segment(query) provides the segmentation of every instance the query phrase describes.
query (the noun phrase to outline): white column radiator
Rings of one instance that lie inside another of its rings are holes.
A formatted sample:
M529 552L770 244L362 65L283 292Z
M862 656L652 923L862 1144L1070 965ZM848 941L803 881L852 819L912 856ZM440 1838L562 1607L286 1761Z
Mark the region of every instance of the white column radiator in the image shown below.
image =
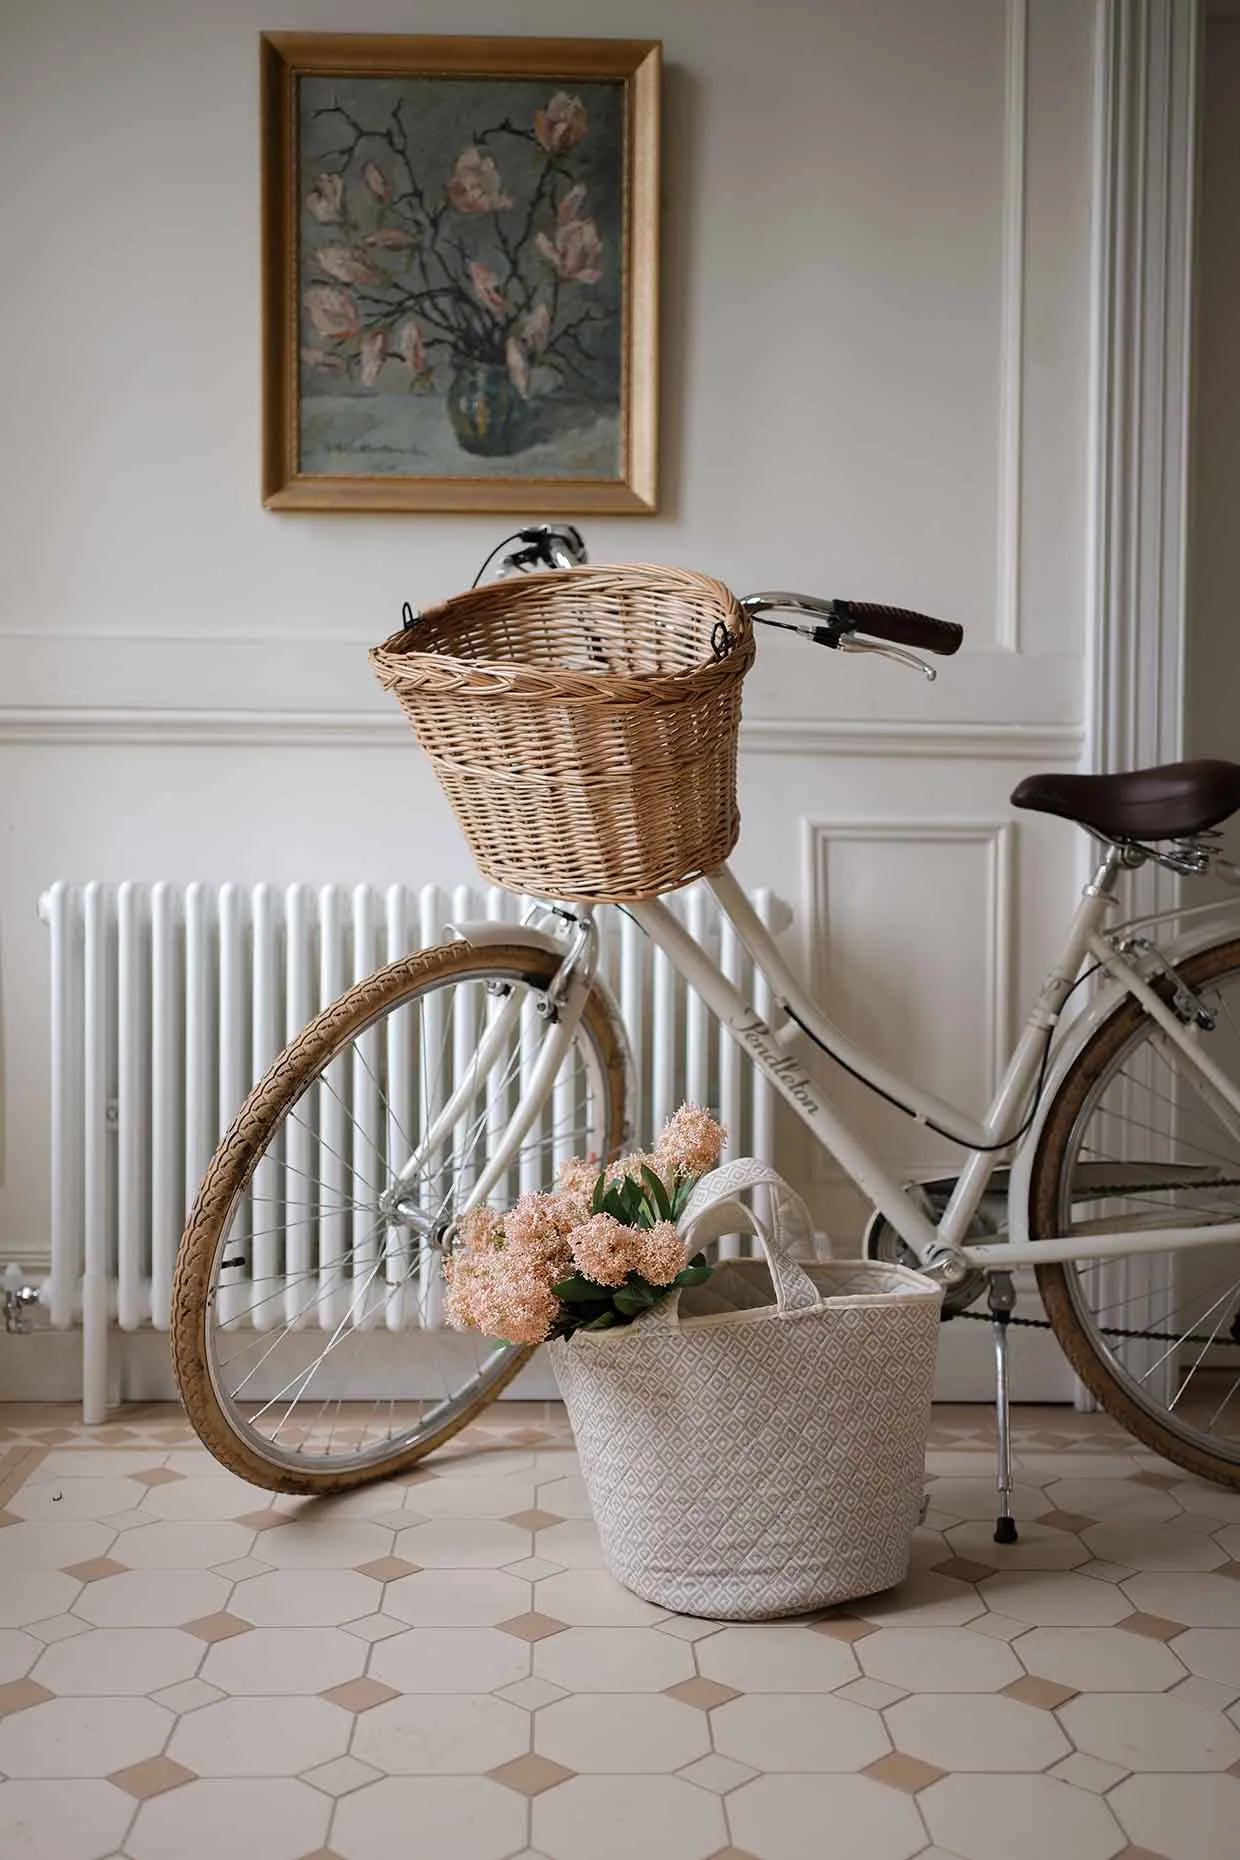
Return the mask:
M167 1329L175 1252L189 1203L217 1142L254 1080L319 1008L386 960L445 939L445 925L471 917L520 918L525 902L497 890L210 884L58 884L39 903L51 944L51 1269L44 1295L55 1328L84 1322L86 1391L102 1387L107 1327ZM718 1107L734 1154L771 1155L773 1093L626 914L609 907L600 912L604 973L621 1002L641 1084L637 1136L643 1144L684 1097ZM696 886L670 900L691 931L741 984L751 984L747 960L708 892ZM763 920L782 928L788 911L764 890L753 898ZM346 1132L340 1154L297 1157L301 1169L348 1167ZM411 1307L407 1322L425 1324L428 1315ZM760 981L753 993L760 1012L765 1005Z

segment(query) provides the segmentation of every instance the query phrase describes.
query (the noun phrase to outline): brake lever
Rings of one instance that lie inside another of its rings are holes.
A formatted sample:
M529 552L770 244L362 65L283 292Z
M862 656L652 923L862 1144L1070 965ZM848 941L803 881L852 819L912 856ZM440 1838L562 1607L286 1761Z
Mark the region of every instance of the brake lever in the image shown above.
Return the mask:
M839 639L838 648L841 652L873 654L920 671L929 682L936 682L938 675L937 669L909 651L886 643L880 644L853 634L846 634Z

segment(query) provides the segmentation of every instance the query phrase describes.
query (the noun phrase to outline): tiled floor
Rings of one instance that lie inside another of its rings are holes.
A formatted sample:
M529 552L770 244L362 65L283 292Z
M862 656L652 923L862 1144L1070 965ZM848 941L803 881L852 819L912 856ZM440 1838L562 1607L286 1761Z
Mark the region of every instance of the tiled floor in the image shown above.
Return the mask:
M0 1853L8 1860L509 1860L953 1860L1230 1860L1240 1846L1240 1496L1187 1478L1133 1446L1106 1418L1025 1409L1018 1421L1020 1544L994 1546L989 1417L983 1410L940 1409L932 1441L929 1515L901 1589L806 1622L737 1627L668 1616L624 1593L605 1574L560 1410L505 1405L419 1474L331 1501L273 1500L220 1470L170 1409L127 1410L120 1423L86 1433L72 1411L0 1408Z

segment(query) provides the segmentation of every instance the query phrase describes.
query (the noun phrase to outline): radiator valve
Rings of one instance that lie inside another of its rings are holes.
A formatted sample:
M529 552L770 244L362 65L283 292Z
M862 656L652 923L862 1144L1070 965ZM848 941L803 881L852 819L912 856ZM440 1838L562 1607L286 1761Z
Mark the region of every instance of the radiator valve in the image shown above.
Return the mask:
M38 1301L38 1290L24 1282L24 1276L20 1265L11 1262L4 1271L3 1280L4 1326L8 1333L26 1333L32 1328L27 1316L27 1308Z

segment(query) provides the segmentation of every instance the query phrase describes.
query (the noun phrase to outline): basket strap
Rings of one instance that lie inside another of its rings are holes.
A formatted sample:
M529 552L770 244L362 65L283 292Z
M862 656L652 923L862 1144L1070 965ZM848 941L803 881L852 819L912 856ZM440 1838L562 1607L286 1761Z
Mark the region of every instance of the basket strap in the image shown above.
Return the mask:
M755 1158L739 1158L706 1175L696 1186L682 1214L681 1233L690 1251L723 1233L736 1231L738 1225L756 1235L767 1258L780 1311L816 1308L821 1301L819 1291L793 1255L796 1251L812 1251L812 1226L805 1202L773 1168ZM767 1186L771 1192L773 1219L770 1229L736 1196L755 1186ZM660 1301L663 1307L673 1306L673 1300Z

